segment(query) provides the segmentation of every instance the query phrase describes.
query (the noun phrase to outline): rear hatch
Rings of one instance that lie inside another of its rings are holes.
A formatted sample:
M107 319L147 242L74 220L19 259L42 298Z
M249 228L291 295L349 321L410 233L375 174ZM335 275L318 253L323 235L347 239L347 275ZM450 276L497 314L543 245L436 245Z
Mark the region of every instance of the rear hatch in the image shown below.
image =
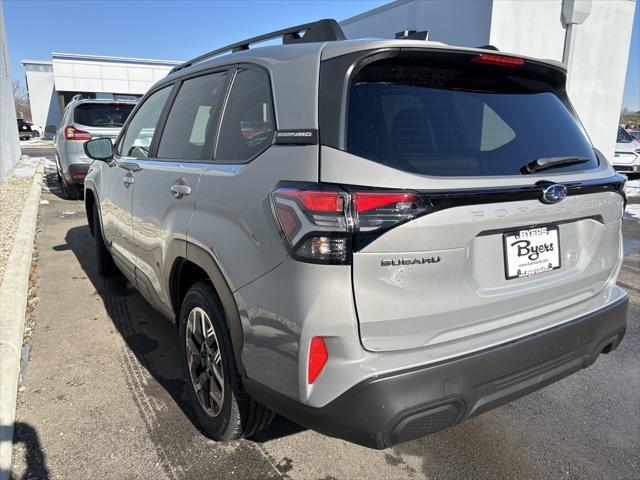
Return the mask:
M92 138L106 137L115 140L121 129L135 105L131 103L120 103L116 102L112 103L88 103L81 103L75 107L74 116L74 126L79 130L89 133Z
M440 345L482 335L493 335L517 324L522 325L554 312L592 299L603 291L618 265L620 253L620 220L623 202L622 181L592 147L565 95L565 73L554 65L491 53L443 50L392 49L385 52L326 60L321 70L320 117L321 144L320 182L337 185L352 193L355 224L352 265L353 289L363 347L373 351L388 351ZM340 114L341 122L330 125L331 112ZM387 194L370 201L373 194Z

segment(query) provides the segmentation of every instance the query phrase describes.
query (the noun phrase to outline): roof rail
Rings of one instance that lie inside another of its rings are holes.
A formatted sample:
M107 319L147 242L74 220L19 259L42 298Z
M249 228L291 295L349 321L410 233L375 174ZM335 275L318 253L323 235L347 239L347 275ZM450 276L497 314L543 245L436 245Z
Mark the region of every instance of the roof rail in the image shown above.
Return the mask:
M283 38L283 44L305 43L344 40L347 38L336 20L332 19L323 19L318 21L287 28L251 38L217 49L194 58L173 68L169 73L173 73L208 59L224 53L243 51L249 49L250 45L279 37Z

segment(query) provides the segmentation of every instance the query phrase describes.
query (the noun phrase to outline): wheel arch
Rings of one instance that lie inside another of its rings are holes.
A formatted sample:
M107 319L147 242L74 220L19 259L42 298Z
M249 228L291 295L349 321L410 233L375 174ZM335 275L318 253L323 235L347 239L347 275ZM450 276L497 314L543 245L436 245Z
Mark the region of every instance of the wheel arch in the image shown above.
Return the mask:
M180 307L185 294L190 286L199 281L208 281L220 299L224 310L233 348L233 353L239 373L244 377L246 373L242 360L242 351L244 339L239 310L233 292L216 261L209 252L198 246L191 243L186 243L186 257L176 257L170 270L168 282L172 306L176 316L176 324L179 325Z
M93 209L96 204L96 197L94 191L90 188L85 188L85 196L84 200L85 206L85 211L88 223L89 228L92 235L95 235L95 232L93 218Z

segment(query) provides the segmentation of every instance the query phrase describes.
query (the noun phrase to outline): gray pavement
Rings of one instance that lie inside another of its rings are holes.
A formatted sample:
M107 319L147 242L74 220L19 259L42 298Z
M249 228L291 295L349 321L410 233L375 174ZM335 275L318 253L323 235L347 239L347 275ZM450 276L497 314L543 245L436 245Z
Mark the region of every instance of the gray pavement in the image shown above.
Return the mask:
M624 223L626 260L619 281L631 294L627 336L614 353L602 356L594 366L526 397L440 433L384 451L370 450L308 431L278 416L269 430L253 440L221 444L206 439L194 425L181 379L175 328L152 309L121 277L105 280L97 275L92 244L81 201L63 201L52 169L46 179L51 191L43 192L38 236L37 301L34 311L30 361L18 400L13 472L14 478L83 478L258 479L279 478L302 479L456 479L460 478L515 479L638 479L640 473L640 223L630 215Z

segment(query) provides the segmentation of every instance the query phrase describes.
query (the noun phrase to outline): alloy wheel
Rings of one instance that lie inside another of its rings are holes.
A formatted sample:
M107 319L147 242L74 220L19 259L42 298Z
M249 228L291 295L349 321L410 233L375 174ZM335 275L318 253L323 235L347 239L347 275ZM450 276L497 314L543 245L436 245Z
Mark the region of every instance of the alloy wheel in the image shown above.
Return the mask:
M222 409L224 401L224 371L220 346L210 318L206 312L200 307L195 307L190 312L187 319L186 338L186 352L191 381L200 405L208 415L214 417L218 415Z

